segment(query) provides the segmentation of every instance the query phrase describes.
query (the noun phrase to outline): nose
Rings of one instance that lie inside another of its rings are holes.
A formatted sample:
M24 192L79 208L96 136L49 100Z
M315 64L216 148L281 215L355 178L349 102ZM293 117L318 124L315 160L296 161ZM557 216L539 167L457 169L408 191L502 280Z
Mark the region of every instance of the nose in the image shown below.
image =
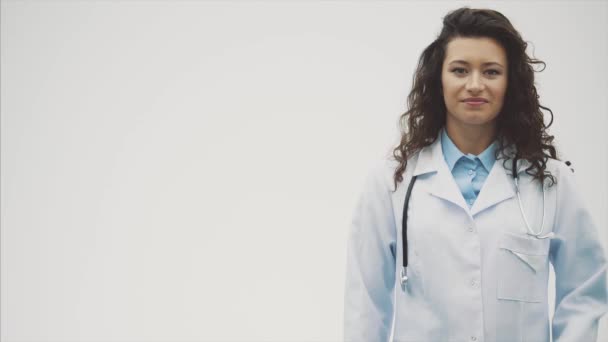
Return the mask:
M484 84L482 79L478 72L473 72L469 78L468 79L466 85L466 89L472 93L476 93L482 91L484 87Z

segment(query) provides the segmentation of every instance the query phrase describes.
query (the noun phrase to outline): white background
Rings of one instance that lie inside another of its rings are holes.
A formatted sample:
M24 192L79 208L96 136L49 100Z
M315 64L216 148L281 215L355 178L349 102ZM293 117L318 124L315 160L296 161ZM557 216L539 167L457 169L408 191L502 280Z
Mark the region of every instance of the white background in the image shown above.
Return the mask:
M528 53L547 62L547 68L536 76L541 103L555 112L553 129L562 158L572 161L582 192L607 246L607 118L608 2L578 2L334 1L227 1L4 1L1 10L1 341L339 341L342 337L342 312L347 233L355 201L370 165L387 155L398 141L397 119L406 110L406 99L419 54L438 35L443 15L459 6L489 7L505 14L530 44ZM599 341L608 341L605 317Z

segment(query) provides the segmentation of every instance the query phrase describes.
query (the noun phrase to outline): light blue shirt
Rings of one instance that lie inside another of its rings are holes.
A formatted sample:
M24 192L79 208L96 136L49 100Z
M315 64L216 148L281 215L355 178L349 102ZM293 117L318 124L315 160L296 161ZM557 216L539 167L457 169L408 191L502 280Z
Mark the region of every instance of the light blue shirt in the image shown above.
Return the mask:
M495 161L495 157L496 141L489 146L479 155L467 154L462 153L450 138L444 127L441 134L441 142L444 158L469 208L471 208L475 201Z

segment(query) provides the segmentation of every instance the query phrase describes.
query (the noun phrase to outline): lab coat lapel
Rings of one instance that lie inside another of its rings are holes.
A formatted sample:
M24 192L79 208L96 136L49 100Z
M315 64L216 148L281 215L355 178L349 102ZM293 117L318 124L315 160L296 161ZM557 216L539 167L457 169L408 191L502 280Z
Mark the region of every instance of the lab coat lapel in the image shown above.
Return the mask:
M471 215L473 216L482 211L503 201L511 198L515 196L515 186L513 180L510 176L511 172L507 173L503 165L504 159L497 159L494 164L484 183L476 200L471 210ZM510 159L504 165L508 167L512 164ZM518 169L518 174L521 169L521 165Z
M431 151L428 147L423 147L418 153L418 155L413 158L408 160L407 170L403 174L403 181L392 194L395 211L395 216L400 222L402 215L400 209L404 206L406 191L413 175L418 176L425 173L434 172L434 166L431 160L432 156ZM416 181L417 187L423 185L421 181ZM409 171L413 167L414 167L413 171Z
M451 202L468 211L468 207L465 202L463 197L444 159L441 144L441 136L440 134L434 143L429 146L425 147L422 151L416 167L415 175L436 171L436 173L430 176L427 181L427 191L434 196Z

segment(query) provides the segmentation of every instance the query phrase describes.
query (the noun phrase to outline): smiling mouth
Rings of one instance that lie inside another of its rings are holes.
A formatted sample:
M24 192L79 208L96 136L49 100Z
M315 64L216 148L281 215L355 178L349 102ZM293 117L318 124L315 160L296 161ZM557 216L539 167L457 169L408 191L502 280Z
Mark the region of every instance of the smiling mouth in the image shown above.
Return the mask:
M465 104L473 106L478 106L488 103L484 101L464 101Z

